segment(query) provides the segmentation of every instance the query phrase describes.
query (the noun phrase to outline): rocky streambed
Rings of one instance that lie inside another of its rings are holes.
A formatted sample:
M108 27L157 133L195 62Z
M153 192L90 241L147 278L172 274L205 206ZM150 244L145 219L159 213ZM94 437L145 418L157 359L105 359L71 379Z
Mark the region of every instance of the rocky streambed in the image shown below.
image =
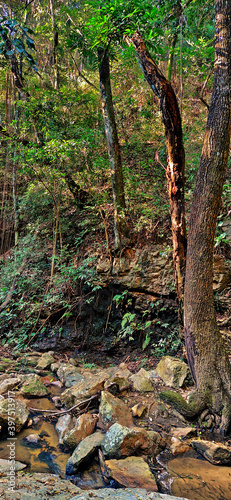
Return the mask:
M61 499L115 498L122 499L167 499L169 494L194 500L200 499L231 500L231 443L214 443L208 440L208 430L213 431L213 417L207 413L203 415L200 422L195 426L186 422L180 414L161 401L158 395L163 386L176 388L186 398L193 389L191 376L187 365L178 359L164 357L154 370L147 371L142 368L136 373L132 373L124 362L117 366L93 367L81 367L76 359L57 360L53 352L40 355L36 352L25 354L17 360L2 359L0 366L0 420L1 430L0 453L0 498L9 499L46 499L50 498ZM10 440L9 411L13 402L15 406L15 433L16 487L14 492L9 490L9 445Z

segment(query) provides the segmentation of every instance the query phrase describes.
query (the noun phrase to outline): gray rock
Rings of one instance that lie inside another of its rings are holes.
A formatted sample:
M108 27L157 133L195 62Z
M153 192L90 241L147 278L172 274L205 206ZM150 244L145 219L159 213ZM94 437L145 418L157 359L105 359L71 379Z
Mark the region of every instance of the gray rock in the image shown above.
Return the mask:
M26 405L24 401L18 400L13 399L15 398L8 398L1 401L0 402L0 425L4 428L8 428L9 418L10 411L11 411L15 412L14 419L16 433L17 431L18 433L28 420L29 412Z
M21 382L20 378L16 377L18 378L13 377L15 378L11 377L13 378L8 378L1 382L0 385L0 394L4 394L4 393L9 391L7 390L11 390L14 388Z
M57 372L57 376L66 387L71 387L77 383L83 380L84 380L84 378L77 367L72 365L73 364L61 364L58 369Z
M67 463L66 470L66 475L73 475L83 464L87 464L101 444L104 435L100 432L96 432L82 440L75 450L71 457L69 459Z
M26 435L25 439L28 443L33 444L37 444L41 439L39 435L37 434L31 434L27 436Z
M93 500L91 499L98 500L188 500L185 498L181 498L173 496L162 494L155 492L149 492L145 489L135 488L117 489L108 488L104 489L92 490L87 491L83 491L76 496L71 498L70 500Z
M0 470L1 476L3 476L7 475L8 472L10 472L12 466L10 460L6 459L0 459ZM13 465L15 471L19 471L24 469L28 466L27 465L15 460L15 463Z
M140 392L153 392L154 390L152 382L150 376L148 372L142 368L138 372L130 377L130 381L132 382L134 389Z
M188 365L179 359L170 357L171 356L164 356L158 364L156 368L156 372L159 377L164 381L165 385L176 388L194 384Z
M84 377L80 381L69 388L61 394L61 400L69 407L79 403L80 402L89 398L95 394L99 393L103 388L104 384L108 377L108 372L104 370L100 371L84 372Z
M37 369L40 370L45 370L50 368L51 364L55 362L55 360L53 356L53 351L49 351L51 352L44 353L39 360L38 364L37 365Z
M63 439L67 432L71 430L73 427L74 426L72 418L70 414L67 414L60 417L59 418L56 424L55 428L58 435L59 440L59 444L62 445L63 443Z

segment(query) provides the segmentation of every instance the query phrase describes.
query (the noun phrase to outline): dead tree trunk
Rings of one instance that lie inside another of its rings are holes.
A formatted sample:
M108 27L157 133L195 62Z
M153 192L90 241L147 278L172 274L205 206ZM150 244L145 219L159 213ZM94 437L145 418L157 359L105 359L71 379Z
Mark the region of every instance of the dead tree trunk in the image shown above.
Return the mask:
M228 157L230 136L231 106L230 102L231 92L231 0L215 0L216 13L214 83L202 153L192 206L189 227L185 287L184 307L185 315L185 336L188 361L197 386L198 397L216 414L222 414L221 430L227 431L231 417L231 368L217 324L213 290L213 262L214 240L217 216L220 204Z
M114 222L115 244L115 248L119 248L123 242L123 238L125 231L126 220L125 219L125 200L121 153L118 139L117 130L114 112L110 78L110 71L108 51L107 48L98 50L100 84L102 110L106 135L111 172L111 177L113 197L114 207Z
M179 315L180 323L183 324L182 312L183 310L183 299L184 277L186 253L185 205L184 202L184 179L185 157L182 134L181 118L177 101L174 91L170 83L159 70L156 64L151 57L138 31L130 39L135 48L137 59L145 78L152 90L158 97L162 114L162 118L165 128L166 143L168 154L168 161L166 171L168 186L173 243L173 253L175 280L177 294L179 307Z

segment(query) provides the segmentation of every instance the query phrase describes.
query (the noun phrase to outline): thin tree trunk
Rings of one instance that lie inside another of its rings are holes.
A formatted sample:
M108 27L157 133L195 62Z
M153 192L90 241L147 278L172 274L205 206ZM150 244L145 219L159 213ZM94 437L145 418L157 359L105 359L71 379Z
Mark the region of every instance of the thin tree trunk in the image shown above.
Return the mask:
M231 368L217 324L213 290L213 263L214 241L217 216L219 210L229 151L230 133L230 117L231 113L230 104L231 76L231 0L215 0L216 16L215 39L215 58L214 83L202 153L192 206L190 220L188 242L185 284L184 310L185 314L185 337L188 360L197 388L197 393L215 413L222 413L222 420L221 429L226 431L230 422L231 414Z
M173 254L175 281L178 300L179 319L181 324L183 324L183 319L182 315L183 307L183 296L186 250L185 206L184 199L184 179L185 157L182 134L181 118L177 101L173 88L160 71L147 49L138 31L132 36L131 40L136 50L137 59L145 78L153 91L159 99L160 107L162 114L162 118L165 128L166 143L168 154L168 160L166 172L167 178L169 199L173 242Z
M59 79L59 75L58 60L57 56L58 38L58 32L56 22L55 14L55 10L54 3L55 5L55 0L50 0L50 10L52 23L53 35L53 58L54 78L54 89L58 91Z
M111 177L113 197L114 207L114 222L115 244L115 248L119 248L123 242L123 238L126 224L124 211L125 209L125 201L121 153L118 139L117 130L114 112L110 78L110 73L109 58L107 49L98 49L100 86L102 111L106 135L111 172Z

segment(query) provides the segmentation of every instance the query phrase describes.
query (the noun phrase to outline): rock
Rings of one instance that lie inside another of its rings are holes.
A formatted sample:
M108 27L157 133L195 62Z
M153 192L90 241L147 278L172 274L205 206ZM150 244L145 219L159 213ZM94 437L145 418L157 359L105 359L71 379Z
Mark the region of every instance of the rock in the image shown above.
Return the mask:
M10 411L11 411L15 412L14 419L16 432L19 432L21 429L26 423L28 419L29 413L29 412L26 405L24 401L18 400L13 399L15 398L11 398L7 397L9 398L0 401L0 425L4 428L8 428L9 419L9 415ZM8 403L9 405L9 410L8 407Z
M163 418L167 418L169 417L169 413L167 408L166 407L162 402L156 401L152 404L150 411L151 409L150 415L156 419L159 417Z
M231 273L229 268L226 264L225 259L223 256L219 255L214 255L213 274L213 290L216 292L221 292L226 288L228 287L231 282Z
M10 460L0 459L0 476L6 476L12 469L11 461ZM18 461L15 461L13 464L14 471L20 471L26 468L28 466Z
M174 496L171 500L175 500L175 496L180 497L185 497L189 499L206 500L219 500L223 499L226 500L230 499L230 467L226 466L213 465L205 460L199 460L195 458L188 457L184 455L183 461L181 456L173 459L168 462L167 467L171 475L170 479L171 487L171 492ZM166 484L166 478L163 484Z
M81 495L81 490L76 486L70 482L59 478L59 477L52 474L40 473L33 474L20 472L22 473L16 475L16 486L14 490L10 492L9 483L9 477L0 477L0 494L4 500L39 500L43 499L62 500L70 500L73 496L78 495L78 500L82 500Z
M134 488L144 488L148 491L158 491L155 479L148 466L144 459L140 457L133 456L122 460L109 460L105 461L108 472L109 477L112 477L120 486Z
M125 403L108 392L102 390L101 396L101 400L99 408L99 421L98 426L106 431L112 425L117 422L128 427L132 426L133 424L132 414L130 410Z
M173 437L172 436L171 441L169 448L172 454L174 455L186 452L187 451L190 449L190 445L185 442L182 442L179 438Z
M50 368L51 364L55 362L55 360L53 356L53 351L49 351L51 352L44 353L39 360L38 364L37 365L37 369L40 370L45 370Z
M143 404L144 403L139 403L135 405L131 409L133 417L137 417L139 418L143 416L147 410L147 405Z
M93 395L99 392L103 389L104 384L108 377L108 373L105 371L100 371L96 372L92 371L92 373L86 374L84 371L84 378L76 384L69 388L61 394L61 398L62 402L66 404L69 408L78 403L89 398Z
M63 384L67 387L71 387L84 379L83 375L80 372L77 367L72 365L73 364L61 364L58 369L57 371L57 375Z
M161 378L167 386L174 387L176 388L194 384L193 380L191 375L190 370L187 364L180 360L169 356L164 356L158 364L156 368L156 372Z
M171 433L172 437L174 437L183 440L192 438L196 436L197 434L197 429L193 427L186 427L182 428L173 428L171 429Z
M21 364L25 366L27 366L36 367L40 359L40 355L39 357L36 353L36 355L32 355L26 354L20 359Z
M27 436L26 435L25 439L28 443L33 444L37 444L41 439L39 435L37 434L31 434Z
M87 464L100 446L104 435L100 432L96 432L82 440L75 450L71 457L69 459L67 463L66 470L66 475L72 475L79 470L82 466Z
M202 455L210 462L215 465L219 465L217 464L223 465L230 464L231 462L231 448L227 446L220 443L216 443L208 441L202 440L192 440L191 445Z
M6 393L10 390L11 390L17 386L21 381L21 379L19 378L15 378L11 377L13 378L8 378L1 382L0 385L0 394L4 394L6 391Z
M125 363L121 363L118 368L117 366L113 372L114 372L109 379L105 382L104 389L109 391L112 386L116 385L119 392L121 392L129 390L131 386L131 381L129 381L129 377L133 374L127 369Z
M63 440L63 444L69 448L69 449L73 449L85 438L93 433L97 422L98 420L98 416L96 415L91 415L90 413L86 413L79 416L76 421L75 427L68 432L67 433L64 437Z
M82 490L81 496L76 496L70 500L127 500L188 500L184 498L175 497L155 492L149 492L145 489L137 488L129 488L123 489L121 488L117 489L107 488L102 489L85 491Z
M73 422L72 418L70 414L66 414L62 416L58 418L58 420L55 427L58 435L59 440L59 444L62 445L64 436L66 435L68 431L70 431L73 426Z
M151 379L147 371L142 368L141 368L138 373L135 374L130 377L130 379L133 384L134 389L140 392L153 392L154 390Z
M29 377L23 384L22 389L21 387L20 393L28 398L39 397L43 397L49 395L49 391L42 382L40 377L38 375L34 375Z
M162 441L160 435L153 431L148 432L144 429L137 427L128 428L117 423L114 423L104 436L101 446L104 456L108 458L119 458L134 455L149 454L153 454L157 455L160 451L162 447Z

